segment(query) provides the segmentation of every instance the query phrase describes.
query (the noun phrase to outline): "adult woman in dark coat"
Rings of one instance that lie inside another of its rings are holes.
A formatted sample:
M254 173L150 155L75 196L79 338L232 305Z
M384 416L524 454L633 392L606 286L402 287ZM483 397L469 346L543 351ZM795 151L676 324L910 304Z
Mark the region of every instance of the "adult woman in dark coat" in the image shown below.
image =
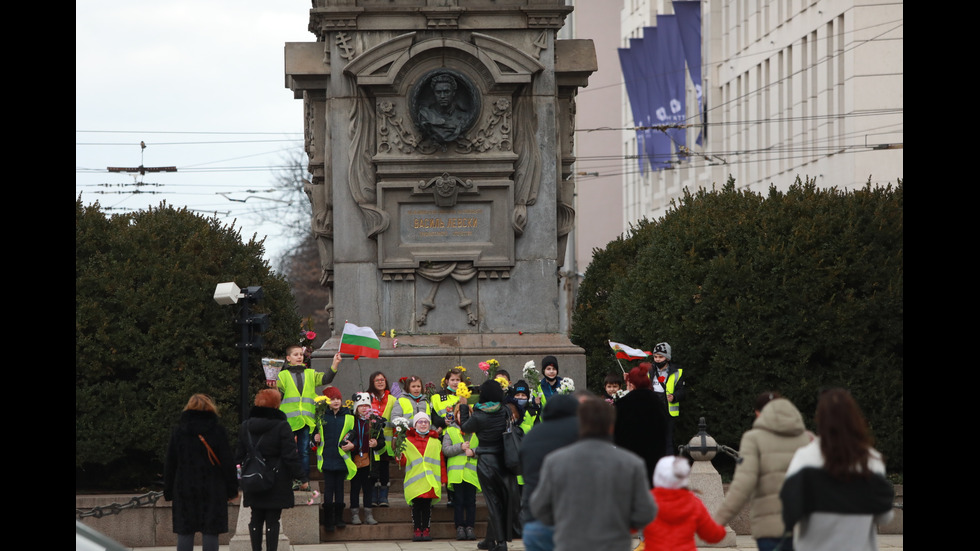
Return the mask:
M627 375L626 381L628 393L615 402L616 416L614 435L614 442L617 446L634 452L644 460L647 472L647 481L652 488L652 476L657 463L664 454L664 442L666 437L667 413L664 404L652 389L652 384L648 374L650 363L643 363L631 370Z
M164 499L173 502L172 515L173 530L177 535L177 551L192 551L195 533L202 532L203 551L218 551L218 534L228 532L228 502L239 496L236 472L226 431L219 423L217 409L211 398L203 394L195 394L189 400L182 413L178 424L173 430L166 454L164 473Z
M515 510L514 504L519 502L516 496L519 491L515 476L505 468L503 434L506 429L508 415L514 420L514 411L503 403L504 395L500 384L493 379L480 385L479 403L475 405L473 413L466 419L462 419L461 430L465 433L475 433L480 443L476 450L478 479L488 508L489 518L486 540L479 545L480 549L488 549L492 551L506 551L508 542L515 536L520 537L519 510ZM463 418L466 408L460 407L460 414Z
M275 389L264 389L255 397L255 406L249 411L249 418L241 425L238 450L236 457L239 464L244 460L249 448L249 438L268 464L280 466L272 488L262 492L244 492L243 505L251 508L251 519L248 525L252 551L261 551L264 524L267 551L277 551L279 532L279 522L282 509L294 507L293 478L303 478L305 470L301 467L292 429L289 425L285 413L278 409L281 402L281 394ZM308 488L308 480L302 480L301 490Z

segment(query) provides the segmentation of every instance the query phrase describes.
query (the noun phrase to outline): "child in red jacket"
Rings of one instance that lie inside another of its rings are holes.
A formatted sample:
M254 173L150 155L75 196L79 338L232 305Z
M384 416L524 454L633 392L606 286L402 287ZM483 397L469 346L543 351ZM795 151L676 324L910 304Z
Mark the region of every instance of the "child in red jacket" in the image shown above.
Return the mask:
M655 468L653 479L654 487L651 491L657 504L658 515L643 531L645 551L696 551L695 534L708 543L716 543L722 540L726 534L725 527L714 522L701 500L687 488L691 468L686 458L677 456L665 456L659 460Z
M406 466L404 491L406 500L411 507L414 528L413 541L431 541L430 527L432 507L433 502L440 500L442 483L442 442L438 430L431 428L431 420L425 412L417 412L413 418L413 427L407 430L405 449L399 460L399 465Z

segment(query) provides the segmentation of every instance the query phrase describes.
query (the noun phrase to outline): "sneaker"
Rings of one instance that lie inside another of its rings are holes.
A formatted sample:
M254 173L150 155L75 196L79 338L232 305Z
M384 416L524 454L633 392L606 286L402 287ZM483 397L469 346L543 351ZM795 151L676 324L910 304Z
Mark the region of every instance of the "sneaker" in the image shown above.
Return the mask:
M422 530L421 537L421 541L432 541L433 538L430 534L430 529L428 528L424 528L426 529Z
M421 529L415 527L412 541L414 542L423 541L422 538L422 533Z
M466 540L476 540L475 529L471 526L467 526L469 527L465 527L465 530Z
M457 526L456 531L456 540L459 541L463 541L467 539L465 528L461 526Z

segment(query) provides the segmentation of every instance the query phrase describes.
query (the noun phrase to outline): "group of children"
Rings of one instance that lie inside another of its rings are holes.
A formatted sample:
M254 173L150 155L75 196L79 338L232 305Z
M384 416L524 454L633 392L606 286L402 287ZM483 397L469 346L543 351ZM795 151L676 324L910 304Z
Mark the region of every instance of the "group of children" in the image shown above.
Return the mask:
M323 500L321 522L328 533L344 527L344 480L350 480L351 525L376 524L372 508L389 506L390 462L397 461L404 469L404 494L412 509L413 541L431 541L431 507L446 495L449 506L453 507L457 540L475 540L476 493L481 491L476 471L478 439L474 434L464 434L459 427L470 411L466 401L457 396L457 388L465 377L463 370L455 367L445 374L439 393L425 393L423 380L416 376L403 378L394 386L382 372L371 373L367 391L353 394L350 407L345 406L344 395L336 386L325 386L321 398L311 395L310 389L331 382L341 360L338 352L327 376L302 364L302 348L292 346L286 350L287 363L275 384L284 395L282 408L290 419L301 454L309 452L311 439L316 448L317 466L323 476ZM551 369L547 369L538 400L532 400L532 391L523 380L511 386L509 373L499 369L495 376L507 384L506 400L520 412L522 426L527 432L537 420L541 402L558 387L557 361L550 356ZM394 449L397 433L395 425L405 426L402 450ZM294 489L307 489L308 475L294 482ZM317 409L315 403L325 401L329 407Z
M310 388L331 382L342 357L337 353L328 376L302 365L302 348L287 348L287 364L276 384L284 394L283 405L296 433L306 432L306 438L296 437L302 456L309 453L309 433L317 448L317 465L323 476L323 500L321 522L328 533L344 527L344 481L350 479L351 525L377 524L371 508L389 506L390 461L397 461L404 470L404 495L413 512L413 541L432 541L430 526L433 503L441 501L445 485L449 505L453 507L457 540L475 540L475 497L481 489L477 474L477 435L463 433L459 426L469 413L469 405L456 394L465 374L457 367L446 373L439 392L429 397L419 376L405 377L396 388L381 371L370 374L367 391L353 394L352 410L344 405L343 393L332 385L321 391L329 406L316 416L315 399L310 399ZM657 464L652 493L660 506L658 517L645 530L646 549L693 549L694 532L710 543L724 538L724 527L714 523L699 500L685 487L690 468L684 458L667 456ZM550 355L542 361L543 380L534 392L522 379L511 386L508 372L499 369L495 376L506 384L505 401L513 405L525 434L532 429L545 402L561 387L557 359ZM623 381L612 374L605 381L603 399L615 401ZM396 425L407 426L401 451L395 449ZM294 489L305 489L308 477L295 483Z

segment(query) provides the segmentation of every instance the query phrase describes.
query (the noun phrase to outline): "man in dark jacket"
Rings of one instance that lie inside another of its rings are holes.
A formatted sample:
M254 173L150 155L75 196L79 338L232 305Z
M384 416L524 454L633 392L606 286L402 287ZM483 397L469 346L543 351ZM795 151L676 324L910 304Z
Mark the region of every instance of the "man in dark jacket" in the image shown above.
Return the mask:
M579 400L570 395L557 395L547 402L541 414L541 423L524 437L520 451L524 482L524 488L522 494L521 519L524 524L523 541L527 551L549 550L554 548L552 526L548 526L534 519L529 503L530 497L538 483L542 464L546 455L555 450L575 442L578 438L578 422L576 414Z

